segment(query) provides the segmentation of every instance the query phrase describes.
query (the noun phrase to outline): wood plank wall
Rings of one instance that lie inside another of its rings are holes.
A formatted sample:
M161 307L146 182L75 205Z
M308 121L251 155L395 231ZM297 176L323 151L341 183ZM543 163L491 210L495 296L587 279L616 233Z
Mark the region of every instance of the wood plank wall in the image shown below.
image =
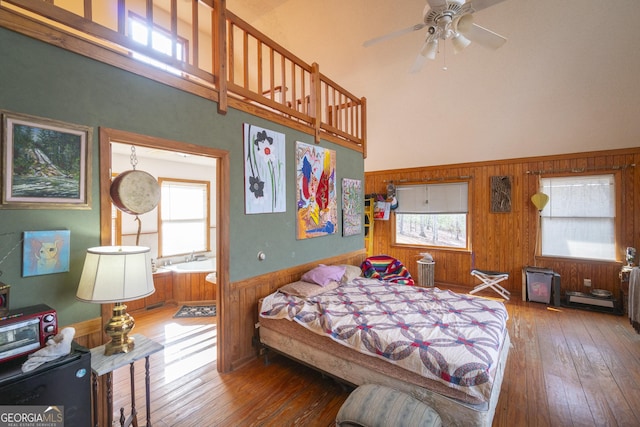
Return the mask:
M258 301L285 284L299 280L304 273L320 264L349 264L359 266L367 255L363 249L356 251L339 255L327 259L319 260L236 282L230 284L229 309L229 315L225 320L228 333L227 338L224 343L227 356L231 361L232 371L257 357L258 349L253 345L252 340L257 333L255 325L258 321Z
M640 248L640 172L636 166L640 161L640 148L507 160L370 172L365 174L365 193L386 193L386 183L415 183L430 179L471 176L470 191L470 214L469 218L471 251L459 251L396 246L392 241L393 212L389 221L376 220L374 231L374 254L387 254L402 260L414 276L418 278L417 263L421 252L431 252L435 261L435 282L459 285L471 288L476 284L469 272L473 268L509 272L510 277L505 286L516 297L521 298L523 267L535 265L552 269L561 275L562 290L584 291L583 279L590 278L594 288L606 289L619 295L619 272L624 262L624 251L627 246ZM618 262L609 262L539 257L534 257L538 213L529 198L538 191L539 175L528 171L546 171L544 175L584 173L616 173L620 176L616 190L620 196L617 210L618 240ZM490 180L492 176L510 176L512 183L512 207L510 213L492 213L490 207Z

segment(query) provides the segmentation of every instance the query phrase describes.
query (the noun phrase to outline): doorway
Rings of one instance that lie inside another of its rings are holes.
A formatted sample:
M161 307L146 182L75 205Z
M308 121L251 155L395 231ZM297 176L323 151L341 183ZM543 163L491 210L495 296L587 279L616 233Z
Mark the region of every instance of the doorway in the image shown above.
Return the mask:
M215 219L215 231L212 235L211 247L215 248L216 280L216 291L218 311L217 320L218 327L217 364L218 371L224 371L225 359L223 352L224 328L222 324L226 305L225 300L228 287L229 256L225 248L229 248L229 160L228 151L181 142L107 128L100 128L100 203L101 245L112 245L114 232L110 194L111 175L114 158L123 154L123 150L130 150L133 146L140 170L144 170L143 161L150 162L154 156L158 158L174 156L182 162L192 162L211 166L215 188L211 190L213 210L211 214ZM102 306L103 323L111 317L110 306Z

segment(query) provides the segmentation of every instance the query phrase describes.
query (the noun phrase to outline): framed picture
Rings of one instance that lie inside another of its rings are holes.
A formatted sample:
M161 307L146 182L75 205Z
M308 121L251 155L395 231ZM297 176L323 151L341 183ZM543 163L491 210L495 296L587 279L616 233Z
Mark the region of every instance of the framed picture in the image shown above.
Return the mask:
M362 185L361 180L343 178L342 185L343 236L348 236L357 235L362 233L362 224L364 204L362 193Z
M92 128L26 115L2 111L2 195L0 208L25 209L91 209L91 164Z
M511 176L491 176L491 213L507 213L511 212Z
M265 129L245 123L244 128L244 162L245 184L245 214L252 214L286 212L286 177L285 134Z
M312 145L296 141L296 200L297 212L296 219L297 239L304 239L328 235L336 233L337 223L336 157L336 152L316 145Z
M25 277L65 272L69 271L70 249L70 230L55 230L53 231L25 231L23 242L23 267L22 276Z

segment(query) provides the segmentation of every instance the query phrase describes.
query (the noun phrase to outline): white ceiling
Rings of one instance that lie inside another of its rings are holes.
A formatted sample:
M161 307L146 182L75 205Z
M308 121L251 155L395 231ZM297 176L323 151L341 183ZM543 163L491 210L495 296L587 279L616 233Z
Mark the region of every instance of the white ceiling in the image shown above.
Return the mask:
M424 40L426 29L367 48L361 46L365 40L421 22L425 0L226 0L228 8L308 63L318 62L321 71L355 95L367 97L367 125L368 156L364 164L367 171L569 153L640 146L640 49L639 43L640 0L508 0L474 14L475 22L508 38L508 42L496 52L473 44L455 56L450 45L416 75L408 72ZM447 71L443 71L445 57Z

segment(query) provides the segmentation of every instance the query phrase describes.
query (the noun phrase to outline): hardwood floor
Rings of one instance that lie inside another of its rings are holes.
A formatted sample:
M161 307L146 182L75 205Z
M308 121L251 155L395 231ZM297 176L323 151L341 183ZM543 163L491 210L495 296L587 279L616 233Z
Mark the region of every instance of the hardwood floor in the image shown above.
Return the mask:
M640 337L631 327L626 317L564 308L548 309L544 304L523 302L513 299L505 303L510 314L509 327L512 343L493 426L640 426ZM279 356L273 357L267 367L260 358L233 373L219 374L216 370L216 318L172 319L178 307L166 306L145 312L134 313L136 320L135 331L164 344L165 350L151 356L151 404L153 425L157 427L264 426L333 426L336 414L350 391L332 380L306 367ZM122 368L114 373L115 408L130 407L129 368ZM144 425L144 364L136 365L136 399L140 425Z

